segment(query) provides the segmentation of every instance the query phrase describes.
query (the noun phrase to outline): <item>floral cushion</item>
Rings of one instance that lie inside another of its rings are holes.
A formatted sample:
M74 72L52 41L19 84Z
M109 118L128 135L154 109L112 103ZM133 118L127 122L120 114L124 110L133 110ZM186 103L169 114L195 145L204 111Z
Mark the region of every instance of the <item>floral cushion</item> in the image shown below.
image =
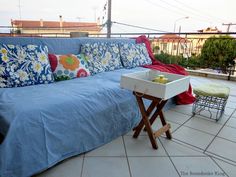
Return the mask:
M125 43L121 43L120 46L120 50L121 60L125 68L131 68L144 65L152 64L152 61L150 57L149 56L148 52L144 43L139 44Z
M52 83L54 80L48 59L48 47L41 45L40 46L34 45L14 45L0 44L0 88L9 87L19 87L32 85L41 84Z
M99 42L95 43L92 43L82 44L81 49L81 54L82 52L85 56L88 62L89 69L92 75L94 75L94 74L106 71L110 71L121 68L123 67L121 63L120 58L119 48L118 44L112 43L108 43Z
M90 73L88 69L88 65L87 62L82 54L76 55L71 54L65 55L59 55L49 54L49 59L51 66L52 71L54 75L56 81L73 79L74 78L81 77L85 77L90 75Z

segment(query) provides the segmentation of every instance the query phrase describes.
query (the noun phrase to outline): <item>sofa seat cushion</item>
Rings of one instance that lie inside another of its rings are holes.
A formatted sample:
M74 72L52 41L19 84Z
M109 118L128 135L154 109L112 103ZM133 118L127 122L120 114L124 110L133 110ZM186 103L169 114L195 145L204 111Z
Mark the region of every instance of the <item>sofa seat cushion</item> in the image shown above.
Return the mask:
M0 44L0 88L9 87L19 87L32 85L41 84L52 83L54 80L48 59L48 50L46 46L40 45L16 45Z
M107 71L111 71L122 68L123 67L121 63L120 56L119 48L118 44L114 43L96 42L92 43L81 44L81 53L84 54L88 62L89 69L92 75L102 72Z
M147 65L152 64L152 62L151 58L150 58L145 45L144 43L137 44L127 43L121 43L120 46L120 50L121 60L125 68L133 68L139 66Z
M54 75L56 81L65 80L67 80L80 77L85 77L90 75L87 62L82 54L76 55L71 54L65 55L59 55L49 54L49 59L51 66L52 71Z
M86 77L58 82L51 84L17 88L12 89L6 88L0 89L0 132L5 138L0 147L0 176L24 177L32 175L48 168L62 160L71 156L91 150L108 142L119 136L120 136L131 130L140 120L140 115L135 98L130 90L120 89L120 81L121 75L126 73L145 70L144 68L135 68L131 70L125 69L116 70L111 72L104 72L91 77Z

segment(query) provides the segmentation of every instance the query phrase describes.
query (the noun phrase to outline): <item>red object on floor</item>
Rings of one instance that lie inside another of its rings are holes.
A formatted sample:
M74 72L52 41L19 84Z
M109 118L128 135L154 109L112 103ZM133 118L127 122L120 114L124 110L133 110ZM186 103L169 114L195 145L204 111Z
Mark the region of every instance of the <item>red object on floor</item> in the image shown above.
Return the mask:
M158 70L162 72L174 73L175 74L188 75L188 74L183 67L180 66L175 64L165 64L155 59L155 58L152 51L149 39L145 36L143 35L136 38L136 43L145 43L147 49L150 57L152 60L152 65L146 65L142 67ZM190 104L194 102L195 101L195 97L192 94L192 88L190 84L189 87L188 91L182 93L176 96L176 103L179 104Z

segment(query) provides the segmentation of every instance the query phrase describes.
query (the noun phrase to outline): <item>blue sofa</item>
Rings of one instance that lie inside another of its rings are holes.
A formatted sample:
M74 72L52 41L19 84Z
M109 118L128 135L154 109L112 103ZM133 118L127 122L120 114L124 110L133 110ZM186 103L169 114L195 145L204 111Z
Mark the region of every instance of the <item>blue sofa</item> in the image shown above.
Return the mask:
M27 177L40 172L67 158L96 148L130 131L140 120L140 115L135 98L131 92L120 88L120 78L122 74L146 69L138 67L131 69L121 69L113 71L100 73L93 76L64 81L57 82L50 84L11 88L0 88L0 133L5 138L0 145L0 177ZM97 41L112 42L118 43L123 42L135 43L134 39L76 38L24 38L0 37L0 43L11 44L43 44L48 46L49 53L60 54L67 54L69 53L76 54L80 53L80 44Z

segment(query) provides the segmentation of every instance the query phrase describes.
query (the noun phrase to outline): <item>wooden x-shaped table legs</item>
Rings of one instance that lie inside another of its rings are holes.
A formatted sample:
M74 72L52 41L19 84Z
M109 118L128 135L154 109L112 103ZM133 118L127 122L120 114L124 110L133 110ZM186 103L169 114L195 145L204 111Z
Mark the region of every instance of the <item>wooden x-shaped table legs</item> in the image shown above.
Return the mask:
M162 110L165 105L167 101L168 100L164 100L152 96L136 92L133 92L133 93L136 97L139 108L142 115L142 118L139 124L134 129L135 132L134 133L133 137L136 138L138 137L142 129L146 130L147 132L153 148L155 149L159 148L158 147L156 140L156 137L159 137L161 134L166 133L167 138L170 139L172 138L170 131L170 124L167 124L164 116ZM162 123L163 127L158 130L155 132L154 133L151 126L155 120L158 116L158 114ZM152 101L146 111L143 101L143 99L147 99ZM151 114L155 108L156 108L155 112L152 115L150 119L149 118Z

